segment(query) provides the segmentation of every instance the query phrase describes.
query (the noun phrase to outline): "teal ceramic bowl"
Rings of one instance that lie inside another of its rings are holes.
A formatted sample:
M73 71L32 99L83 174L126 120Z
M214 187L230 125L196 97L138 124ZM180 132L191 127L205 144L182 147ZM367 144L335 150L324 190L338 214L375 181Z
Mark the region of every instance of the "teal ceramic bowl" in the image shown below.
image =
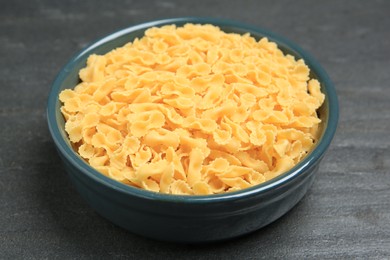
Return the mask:
M159 240L186 243L201 243L228 239L243 235L261 228L276 220L287 212L300 201L311 185L318 170L319 164L331 142L336 129L338 118L338 103L336 93L333 85L323 68L308 54L292 42L266 30L230 21L213 19L187 17L162 20L140 24L118 31L91 44L72 58L59 73L52 86L47 105L47 116L50 132L68 175L83 198L102 216L119 226L136 234ZM142 37L145 30L150 27L171 24L181 25L188 23L212 24L220 27L223 31L243 34L248 32L257 39L265 36L276 43L284 52L303 59L312 71L312 76L320 81L323 92L326 96L325 102L318 112L322 120L321 137L313 150L297 165L292 169L276 178L263 184L240 191L218 195L200 196L186 196L159 194L128 186L108 178L98 172L85 163L72 148L64 130L64 120L60 112L59 93L66 88L72 88L79 82L78 71L85 66L87 57L92 53L103 54L132 40L136 37Z

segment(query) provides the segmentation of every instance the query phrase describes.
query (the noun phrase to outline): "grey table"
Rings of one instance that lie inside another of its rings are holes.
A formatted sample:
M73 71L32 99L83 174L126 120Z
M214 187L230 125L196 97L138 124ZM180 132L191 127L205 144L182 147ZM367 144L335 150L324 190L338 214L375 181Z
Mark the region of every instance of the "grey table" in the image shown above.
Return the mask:
M356 258L390 259L390 41L390 1L200 1L159 0L151 1L22 1L8 1L0 0L0 259L55 259L142 258L237 259L279 258L290 259ZM321 167L320 172L313 186L301 202L285 216L272 224L248 236L222 243L201 246L168 244L139 237L115 226L98 215L80 198L64 172L48 132L45 115L45 106L50 85L56 74L69 58L89 42L121 28L145 21L176 16L203 16L229 18L269 29L296 42L318 59L335 83L339 95L341 110L339 127L334 141Z

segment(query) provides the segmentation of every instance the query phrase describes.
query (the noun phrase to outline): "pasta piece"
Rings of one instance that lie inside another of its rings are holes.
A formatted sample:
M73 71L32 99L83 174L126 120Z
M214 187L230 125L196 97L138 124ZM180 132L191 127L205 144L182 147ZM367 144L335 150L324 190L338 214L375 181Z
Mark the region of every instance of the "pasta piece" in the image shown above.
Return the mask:
M135 123L131 123L130 132L136 137L140 137L145 135L149 130L159 128L163 126L165 122L165 117L161 112L157 111L147 111L149 112L145 112L135 115L128 116L128 120Z
M243 189L248 188L252 185L251 184L243 179L244 178L238 177L233 177L231 178L221 178L221 181L227 185L235 190L239 190Z
M151 179L147 179L141 182L141 187L145 189L146 190L152 191L154 192L158 192L160 191L160 187L158 183L155 181Z
M169 193L169 189L172 182L173 182L174 176L174 167L173 163L170 163L164 170L161 175L160 187L160 191L164 193Z
M267 171L268 171L268 167L266 163L261 160L253 158L246 152L241 151L235 154L235 156L240 160L241 164L249 168L253 169L258 172L263 173Z
M188 184L188 183L182 180L175 180L170 186L170 192L171 194L180 195L191 195L193 192L191 188Z
M95 150L93 146L85 143L79 146L81 147L78 148L78 152L82 158L83 157L85 159L89 159L93 157L95 152Z
M212 190L208 184L204 182L198 182L193 185L193 188L192 188L195 195L208 195L213 193Z
M88 58L87 63L87 67L83 69L81 69L79 74L82 81L87 82L93 82L100 81L104 80L104 68L106 64L106 58L103 56L93 54Z
M187 177L187 182L191 187L196 183L200 181L201 181L201 170L203 162L205 155L203 151L197 148L196 148L191 151L189 158L189 163Z
M163 146L166 148L171 147L175 149L179 146L180 140L179 135L172 131L167 130L162 128L159 129L153 130L152 130L147 133L144 137L143 139L143 143L147 145L156 149L157 146Z

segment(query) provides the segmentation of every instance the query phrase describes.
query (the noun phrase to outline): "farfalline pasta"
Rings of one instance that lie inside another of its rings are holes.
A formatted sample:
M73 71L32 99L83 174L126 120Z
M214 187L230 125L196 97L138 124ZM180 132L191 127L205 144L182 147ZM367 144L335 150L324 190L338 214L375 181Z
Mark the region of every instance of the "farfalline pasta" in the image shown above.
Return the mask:
M309 69L302 60L296 60L292 55L284 55L277 45L266 38L257 41L248 34L242 35L222 32L217 26L188 24L181 27L172 25L148 29L143 37L103 55L90 55L86 65L79 73L81 81L75 88L62 91L59 98L63 105L61 109L66 121L65 128L71 142L81 157L99 172L120 182L148 190L163 193L197 195L215 194L244 189L271 179L290 169L304 157L317 139L320 120L316 111L324 101L319 82L309 77Z

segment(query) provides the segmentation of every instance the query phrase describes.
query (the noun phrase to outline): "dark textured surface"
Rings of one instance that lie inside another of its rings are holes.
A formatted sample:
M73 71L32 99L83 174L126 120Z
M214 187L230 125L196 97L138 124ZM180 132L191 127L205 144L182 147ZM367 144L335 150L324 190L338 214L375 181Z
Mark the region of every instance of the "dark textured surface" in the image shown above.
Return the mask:
M317 258L366 258L383 259L390 258L390 32L390 1L382 1L266 1L24 1L0 1L0 237L0 259L31 258L37 259L104 258L168 258L215 259L284 258L288 259ZM320 173L307 195L293 210L276 222L261 230L239 239L216 244L196 246L168 244L139 237L114 226L99 216L81 200L65 174L48 133L45 116L45 105L51 81L70 56L91 41L121 28L148 20L186 15L230 18L269 29L296 42L318 59L335 83L339 95L341 110L339 128L334 141L320 169Z

